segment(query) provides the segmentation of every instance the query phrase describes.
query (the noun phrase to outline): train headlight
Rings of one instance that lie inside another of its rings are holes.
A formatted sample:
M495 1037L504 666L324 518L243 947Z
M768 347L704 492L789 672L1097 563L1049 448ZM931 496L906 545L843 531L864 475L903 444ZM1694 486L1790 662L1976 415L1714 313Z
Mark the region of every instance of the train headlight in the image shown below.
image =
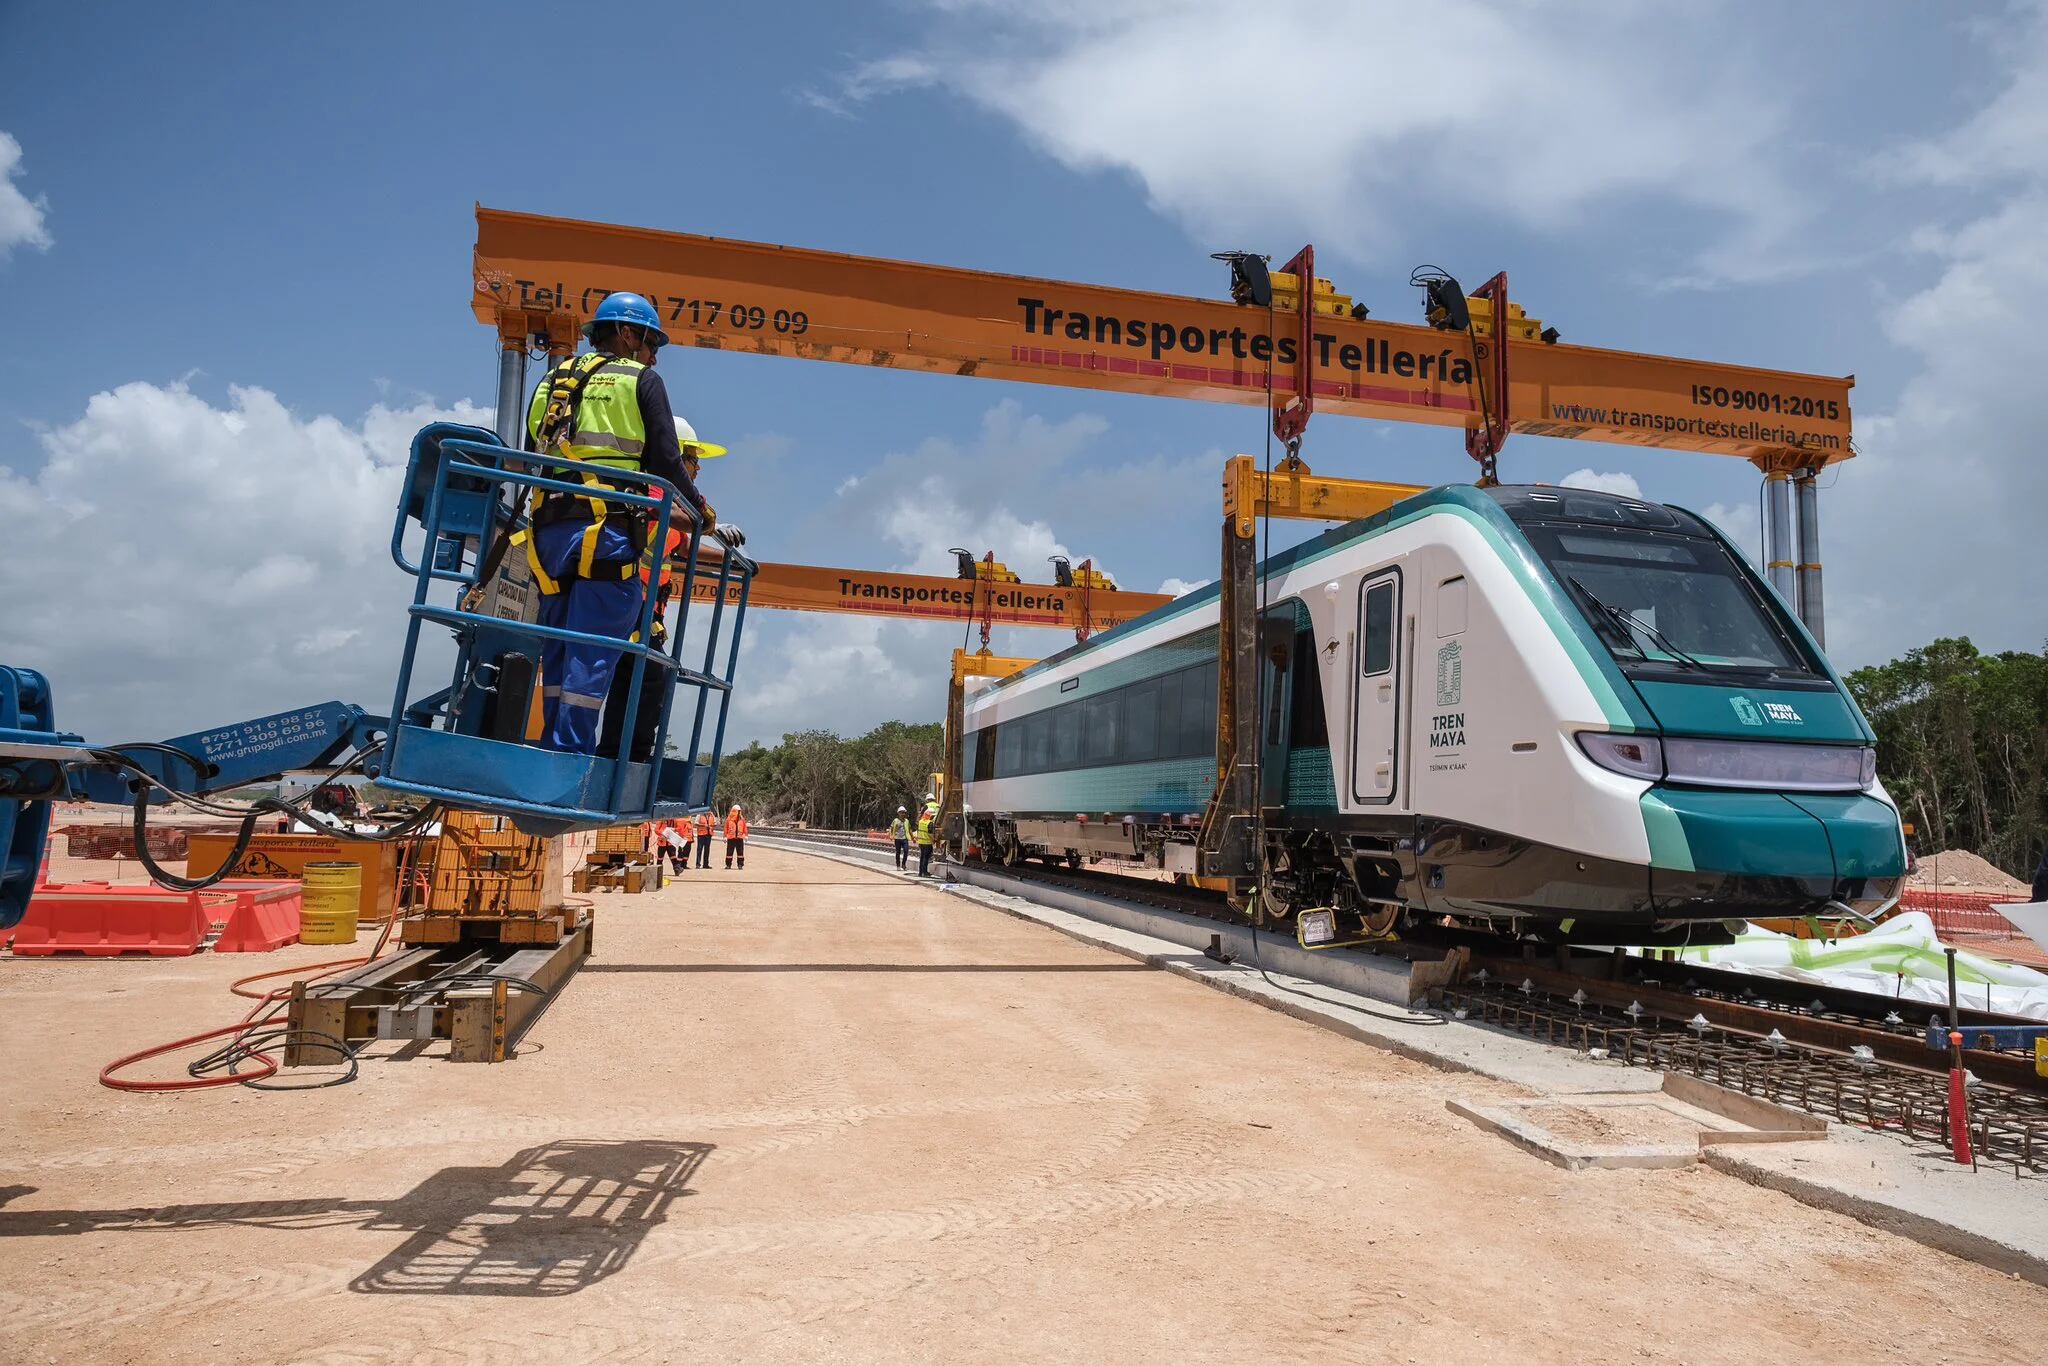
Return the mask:
M1582 732L1576 737L1583 751L1602 768L1638 779L1695 786L1788 791L1860 791L1868 788L1876 778L1876 752L1871 747L1653 737L1605 732Z
M1624 775L1653 782L1660 781L1664 776L1664 759L1662 743L1657 737L1604 732L1580 732L1576 738L1586 755L1602 767Z
M1874 763L1874 751L1862 746L1804 744L1667 738L1663 744L1669 782L1703 786L1804 791L1855 791L1867 786L1866 772Z

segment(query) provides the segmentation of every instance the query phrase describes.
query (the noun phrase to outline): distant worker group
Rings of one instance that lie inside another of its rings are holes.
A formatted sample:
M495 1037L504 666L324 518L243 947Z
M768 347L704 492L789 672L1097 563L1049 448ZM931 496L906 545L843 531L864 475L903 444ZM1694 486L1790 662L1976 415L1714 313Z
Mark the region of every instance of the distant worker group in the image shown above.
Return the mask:
M674 415L664 383L653 368L658 351L669 342L652 304L635 293L607 295L584 330L592 350L561 363L540 382L529 403L528 428L533 448L604 468L659 477L674 485L702 524L735 550L745 539L737 527L718 525L714 511L695 486L702 460L724 454L724 448L697 440L694 428ZM655 644L666 637L667 556L683 544L686 532L675 528L664 546L650 546L654 530L638 511L603 501L603 491L639 489L585 472L589 495L550 493L534 508L530 530L517 536L541 596L540 624L629 643L633 641L646 593L656 593ZM617 668L623 651L593 643L549 640L542 655L542 744L565 752L598 753L601 740L613 755L628 732L625 703L633 670ZM649 668L630 729L634 759L650 759L661 706L656 690L672 685L665 673Z
M918 851L918 876L929 877L939 809L939 804L934 793L928 791L920 815L913 824L906 806L899 805L889 828L889 833L893 843L897 870L907 872L910 849L914 843Z
M655 822L654 833L659 853L667 856L673 874L682 875L691 865L691 852L694 844L694 868L709 870L712 839L718 831L718 823L708 810L690 818L679 818ZM725 868L744 870L744 844L748 827L740 805L733 804L725 820L723 832L726 843Z

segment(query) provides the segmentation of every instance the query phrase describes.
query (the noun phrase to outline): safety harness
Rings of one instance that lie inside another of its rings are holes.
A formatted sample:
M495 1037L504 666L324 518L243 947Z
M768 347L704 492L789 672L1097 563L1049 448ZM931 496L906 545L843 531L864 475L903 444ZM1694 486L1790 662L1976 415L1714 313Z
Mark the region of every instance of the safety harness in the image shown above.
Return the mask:
M613 511L601 496L551 493L537 505L530 527L514 534L510 543L523 548L536 584L545 597L561 593L564 585L577 579L601 582L622 582L637 576L647 537L644 520L628 511ZM569 443L591 378L617 358L594 351L561 363L549 376L547 400L535 435L540 450L556 451ZM538 527L581 518L587 504L589 517L575 564L558 576L550 576L542 565L532 530ZM631 546L631 556L625 560L599 562L596 557L602 528L614 518ZM587 471L579 471L581 482L593 489L627 491Z

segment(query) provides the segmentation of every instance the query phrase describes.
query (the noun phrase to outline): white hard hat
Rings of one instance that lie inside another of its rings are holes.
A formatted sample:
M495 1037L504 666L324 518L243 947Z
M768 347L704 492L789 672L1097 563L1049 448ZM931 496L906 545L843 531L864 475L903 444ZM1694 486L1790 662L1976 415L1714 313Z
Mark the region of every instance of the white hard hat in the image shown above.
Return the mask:
M727 454L728 448L718 445L701 441L698 437L693 426L684 417L676 416L674 422L677 438L683 454L687 458L710 459Z
M741 810L740 804L734 803L731 807L731 811L737 812Z
M908 807L901 805L897 809L898 813L906 813Z

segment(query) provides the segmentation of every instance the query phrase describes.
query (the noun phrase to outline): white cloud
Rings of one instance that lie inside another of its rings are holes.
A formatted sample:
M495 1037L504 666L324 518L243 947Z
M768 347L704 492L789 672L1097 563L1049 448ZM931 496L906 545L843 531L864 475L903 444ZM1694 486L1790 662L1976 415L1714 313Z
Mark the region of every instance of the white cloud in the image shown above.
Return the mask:
M1162 594L1167 594L1176 597L1183 596L1206 586L1213 581L1209 579L1191 580L1174 577L1167 577L1160 585L1157 591Z
M413 431L439 416L489 425L490 412L469 404L372 409L353 426L330 416L299 417L263 388L235 387L219 407L179 384L131 383L93 396L77 421L35 435L36 448L0 461L0 522L10 529L1 596L13 605L0 623L0 660L41 670L52 678L60 723L102 741L160 738L338 697L381 713L389 704L411 586L387 555L399 478Z
M1100 550L1062 535L1046 520L1021 514L1011 507L1021 488L1038 494L1059 479L1065 501L1076 507L1101 507L1092 491L1099 477L1121 471L1070 468L1108 428L1101 418L1084 413L1056 422L1029 413L1014 399L991 405L968 442L932 437L875 461L857 480L844 481L812 518L841 539L850 532L867 550L854 564L951 577L958 567L950 547L966 547L978 557L988 550L1028 582L1051 582L1049 556L1063 555L1076 564L1093 553L1105 573ZM855 734L888 719L936 720L943 712L950 649L979 646L978 628L963 620L930 622L763 613L749 616L744 685L735 696L732 730L739 737L769 737L815 725ZM997 628L994 651L1035 657L1062 647L1062 634L1054 631ZM810 545L816 538L786 524L774 529L778 544ZM790 555L816 563L815 549Z
M1973 184L1989 194L1957 221L1919 231L1913 240L1936 269L1932 281L1885 314L1884 333L1917 363L1888 409L1859 423L1859 456L1822 481L1822 544L1831 653L1859 662L1879 661L1938 635L1969 635L1981 648L2039 650L2048 636L2048 601L2041 593L2041 509L2048 504L2048 467L2039 457L2038 434L2048 423L2048 390L2039 382L2039 320L2048 310L2048 158L2042 155L2038 133L2048 127L2048 7L2034 5L1982 34L2007 68L2008 82L1952 134L1910 145L1898 160L1902 176L1938 186Z
M1624 472L1597 472L1589 467L1582 467L1564 476L1559 482L1564 486L1603 492L1638 499L1644 497L1639 484L1634 476Z
M1376 263L1412 250L1429 212L1501 216L1561 238L1599 220L1617 200L1650 200L1685 213L1674 234L1698 278L1756 278L1782 270L1818 199L1781 173L1798 132L1774 26L1723 6L1618 6L1586 0L1522 6L1458 0L1406 6L1363 5L1349 0L1281 0L1250 6L1227 0L1053 0L1026 8L987 0L928 0L929 34L919 47L852 70L832 104L836 112L896 88L939 86L1013 121L1033 144L1072 170L1130 175L1157 207L1216 245L1283 239L1311 224L1320 240Z
M31 200L12 182L21 172L23 150L18 140L4 131L0 131L0 259L4 259L15 246L29 246L41 250L50 247L53 241L46 224L47 201L41 196Z

